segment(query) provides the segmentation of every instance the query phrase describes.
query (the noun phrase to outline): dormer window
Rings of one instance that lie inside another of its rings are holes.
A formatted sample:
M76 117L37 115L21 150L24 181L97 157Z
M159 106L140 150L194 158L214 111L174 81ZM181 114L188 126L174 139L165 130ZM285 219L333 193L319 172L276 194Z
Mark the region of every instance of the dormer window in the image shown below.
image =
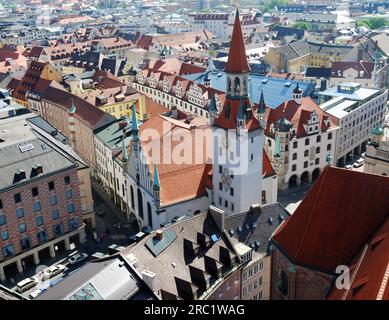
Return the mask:
M25 171L21 169L17 169L14 175L14 178L13 183L17 183L26 179L26 175Z
M33 165L31 172L31 177L35 177L41 175L39 174L43 174L43 169L42 165L38 164L34 164L36 165Z

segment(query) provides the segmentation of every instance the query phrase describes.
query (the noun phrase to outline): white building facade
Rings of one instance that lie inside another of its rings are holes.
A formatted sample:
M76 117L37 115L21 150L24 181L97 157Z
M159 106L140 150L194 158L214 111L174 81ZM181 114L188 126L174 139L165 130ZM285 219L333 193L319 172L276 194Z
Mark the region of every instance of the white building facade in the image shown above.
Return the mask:
M359 83L342 83L318 94L324 102L320 106L323 110L337 119L337 123L339 130L336 136L336 147L334 155L333 163L341 167L352 161L354 157L366 151L366 145L373 128L378 124L382 123L384 119L384 112L388 97L388 90L379 90L364 88Z

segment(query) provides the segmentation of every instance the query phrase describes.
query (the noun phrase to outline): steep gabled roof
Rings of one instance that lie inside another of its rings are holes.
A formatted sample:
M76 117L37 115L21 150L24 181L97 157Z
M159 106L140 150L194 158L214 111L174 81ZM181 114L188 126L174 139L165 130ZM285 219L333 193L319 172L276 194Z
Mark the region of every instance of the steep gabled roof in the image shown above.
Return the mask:
M250 71L250 69L247 60L245 47L244 40L242 32L240 19L239 16L239 12L237 9L235 20L231 41L227 64L226 63L225 71L229 73L246 73Z
M389 215L389 178L387 177L331 167L326 167L317 181L294 213L276 233L273 238L274 243L289 259L293 263L327 273L334 274L336 266L349 264L356 255Z

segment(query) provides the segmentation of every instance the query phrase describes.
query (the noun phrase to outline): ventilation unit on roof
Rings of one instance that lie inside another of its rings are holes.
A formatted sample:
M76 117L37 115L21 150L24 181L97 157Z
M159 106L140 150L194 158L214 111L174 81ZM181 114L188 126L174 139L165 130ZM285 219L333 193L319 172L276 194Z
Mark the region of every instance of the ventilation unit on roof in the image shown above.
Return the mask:
M268 79L266 78L262 80L262 83L265 84L268 82Z
M268 223L271 224L273 224L274 221L272 217L269 217L268 219Z
M29 143L31 144L24 145L19 147L20 151L23 153L34 149L34 148L33 144Z
M286 88L287 87L290 87L292 83L292 82L289 81L285 83Z

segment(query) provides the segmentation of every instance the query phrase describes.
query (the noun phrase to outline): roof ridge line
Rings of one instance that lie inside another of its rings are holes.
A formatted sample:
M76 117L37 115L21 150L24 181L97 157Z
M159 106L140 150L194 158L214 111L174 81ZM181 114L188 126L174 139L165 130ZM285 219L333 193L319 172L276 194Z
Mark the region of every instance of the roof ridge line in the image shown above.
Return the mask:
M360 257L359 257L357 266L354 271L351 279L349 288L347 289L346 290L342 297L342 300L345 300L349 292L357 274L360 267L362 263L366 253L369 246L367 242L364 247L363 251Z

